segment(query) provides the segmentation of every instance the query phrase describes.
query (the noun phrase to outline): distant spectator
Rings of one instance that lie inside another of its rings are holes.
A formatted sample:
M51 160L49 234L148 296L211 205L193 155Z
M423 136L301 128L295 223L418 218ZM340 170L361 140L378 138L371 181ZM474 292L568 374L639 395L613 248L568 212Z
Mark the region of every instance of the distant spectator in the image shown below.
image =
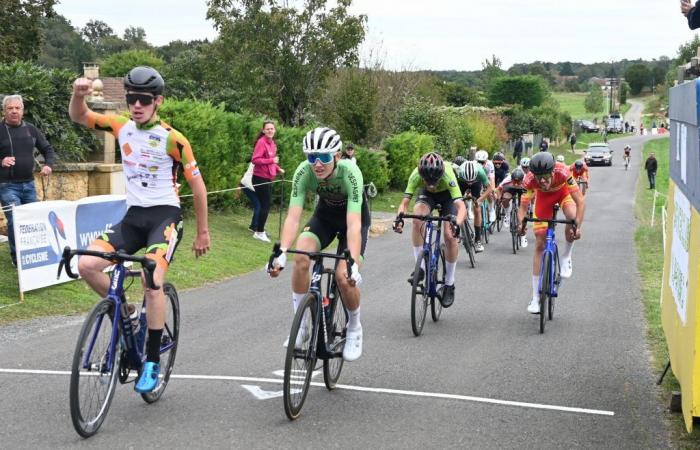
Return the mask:
M540 143L539 148L540 152L544 152L548 151L549 144L548 143L544 137L543 137Z
M521 135L517 140L514 146L513 156L516 162L519 162L522 156L523 150L523 139Z
M624 132L627 133L628 133L629 127L629 122L625 121L624 126Z
M346 146L341 155L341 159L346 159L351 161L356 164L357 164L356 157L354 156L355 154L355 149L354 145L351 143Z
M645 169L647 172L649 184L649 189L655 189L655 181L658 164L654 153L652 152L645 162Z
M254 166L252 181L261 207L253 237L264 242L271 242L264 229L267 220L271 204L272 190L272 183L277 175L283 173L283 171L278 164L277 147L273 139L274 135L276 131L274 123L270 121L266 121L256 140L252 158L252 162Z
M700 28L700 8L698 8L700 1L697 1L694 6L692 4L690 0L681 0L681 11L683 15L687 18L689 28L692 30Z
M7 219L9 245L12 263L16 268L17 262L13 222L12 205L17 206L37 201L33 172L35 163L34 154L35 147L41 152L45 159L45 165L41 167L41 176L48 177L52 172L52 168L55 158L55 153L53 148L39 129L31 123L23 121L24 107L23 100L20 95L8 95L3 100L3 125L0 129L0 201Z
M575 148L577 140L576 134L572 132L569 140L571 147L571 151L573 152Z
M640 123L640 129L639 127L640 133L640 135L644 135L644 124L642 123Z

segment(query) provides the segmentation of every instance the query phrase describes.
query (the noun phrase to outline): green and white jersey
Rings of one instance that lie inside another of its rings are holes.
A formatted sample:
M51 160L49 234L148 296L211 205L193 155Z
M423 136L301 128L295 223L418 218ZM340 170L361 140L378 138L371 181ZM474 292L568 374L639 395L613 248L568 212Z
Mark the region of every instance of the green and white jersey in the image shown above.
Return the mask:
M302 161L297 168L293 178L290 206L303 206L307 192L313 192L319 196L319 207L332 209L343 213L347 212L362 213L363 205L363 176L358 166L350 160L338 160L333 176L324 180L319 180L313 170L313 166L306 161Z

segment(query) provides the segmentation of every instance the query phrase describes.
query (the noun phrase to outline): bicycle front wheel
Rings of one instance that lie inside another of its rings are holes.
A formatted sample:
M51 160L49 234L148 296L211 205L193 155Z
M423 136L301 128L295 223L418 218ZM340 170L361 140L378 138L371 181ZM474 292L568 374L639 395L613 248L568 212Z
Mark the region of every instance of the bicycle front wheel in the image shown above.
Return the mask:
M315 346L316 340L316 330L314 326L317 314L316 297L309 292L303 299L298 308L292 323L286 355L283 385L283 397L285 413L290 420L298 418L309 389L311 376L315 366L316 358Z
M500 232L502 228L503 222L503 211L502 207L499 202L496 206L496 227L498 232Z
M462 237L462 243L472 268L476 267L475 266L474 241L474 237L470 227L466 219L460 227L460 233Z
M510 215L510 230L512 241L512 246L513 254L517 254L517 249L518 251L520 245L519 240L519 236L517 218L517 214L514 207Z
M328 347L331 353L342 352L345 344L348 316L337 289L336 285L330 305L332 319L330 324L327 324L328 328ZM329 358L323 361L323 368L324 382L328 390L334 390L343 366L344 361L342 357L336 357L334 358Z
M429 282L428 284L429 270L428 257L423 249L417 260L415 265L412 285L411 304L411 323L413 332L416 337L421 335L426 316L429 293ZM423 263L425 266L425 276L420 278L421 266Z
M544 333L546 317L549 307L549 293L551 289L550 282L551 284L551 278L552 258L549 252L545 251L544 253L541 270L542 275L540 297L540 334Z
M141 394L143 400L150 404L158 400L162 395L168 383L175 362L175 358L178 344L180 318L179 299L174 286L170 283L164 283L163 288L166 299L165 309L166 315L165 323L161 339L160 354L160 359L161 373L159 382L155 389L149 393Z
M114 304L109 300L104 299L95 306L86 319L82 327L75 350L72 363L69 396L71 418L75 429L79 435L86 438L96 434L107 415L114 394L118 373L118 352L120 332L120 328L113 323L114 315ZM115 334L113 341L111 336Z
M445 278L446 268L444 252L444 243L440 248L439 261L437 262L435 281L434 279L436 288L439 286L444 288L445 284ZM443 309L442 304L437 297L431 297L431 317L434 322L438 321L441 315Z

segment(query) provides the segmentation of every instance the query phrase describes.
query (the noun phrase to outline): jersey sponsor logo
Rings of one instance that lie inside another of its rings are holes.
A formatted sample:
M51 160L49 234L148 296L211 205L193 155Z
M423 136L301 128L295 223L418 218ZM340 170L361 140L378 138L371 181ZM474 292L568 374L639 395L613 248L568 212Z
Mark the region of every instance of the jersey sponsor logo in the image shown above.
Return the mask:
M159 168L158 166L151 166L147 169L151 172L157 172Z
M357 179L353 174L349 174L348 179L352 187L351 197L351 201L356 203L360 201L359 188Z
M161 142L161 137L157 135L151 134L149 134L148 138L150 142L151 141Z

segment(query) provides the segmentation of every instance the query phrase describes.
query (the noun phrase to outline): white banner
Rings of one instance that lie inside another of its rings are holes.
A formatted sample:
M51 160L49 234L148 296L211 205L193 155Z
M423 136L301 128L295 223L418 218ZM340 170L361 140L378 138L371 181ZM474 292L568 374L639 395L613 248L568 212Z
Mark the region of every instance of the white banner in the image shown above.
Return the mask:
M691 215L691 210L689 202L677 185L674 192L674 205L672 243L669 282L669 286L675 300L679 316L684 326L686 323L687 296L688 290L688 278L689 250Z
M18 262L19 291L24 292L64 282L71 280L64 273L59 280L56 276L64 246L83 249L107 229L122 220L126 212L125 196L111 195L87 197L78 201L53 201L39 202L22 205L13 209L14 229ZM74 258L72 267L76 269L78 258Z

